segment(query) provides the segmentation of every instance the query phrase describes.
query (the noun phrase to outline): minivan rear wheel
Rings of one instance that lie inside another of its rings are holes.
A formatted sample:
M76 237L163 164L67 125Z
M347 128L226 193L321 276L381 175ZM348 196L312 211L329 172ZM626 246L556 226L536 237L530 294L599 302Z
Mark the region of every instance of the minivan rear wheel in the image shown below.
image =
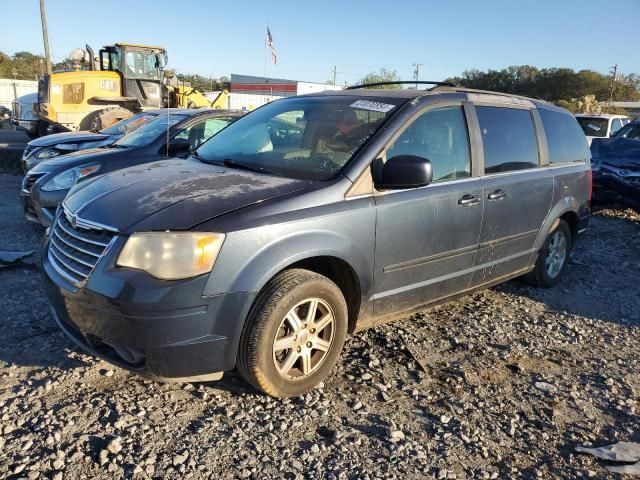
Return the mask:
M536 286L549 288L556 285L562 278L566 270L572 245L573 245L571 231L568 225L564 220L560 219L556 225L549 233L542 248L539 253L534 269L523 277L526 282Z
M284 398L303 394L326 378L337 361L344 345L348 322L347 306L343 294L336 284L324 276L302 269L290 269L279 274L268 282L256 299L241 336L237 360L237 369L246 381L256 388L272 396Z

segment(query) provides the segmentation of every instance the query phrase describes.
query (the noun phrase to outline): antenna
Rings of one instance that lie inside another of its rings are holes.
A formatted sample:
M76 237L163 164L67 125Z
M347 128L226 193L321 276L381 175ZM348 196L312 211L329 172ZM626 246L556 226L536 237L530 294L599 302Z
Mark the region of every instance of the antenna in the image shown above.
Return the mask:
M166 155L168 158L169 154L169 143L170 137L169 133L170 123L170 107L167 107L167 112L166 133Z
M169 154L169 132L170 116L171 100L171 96L169 91L167 89L167 113L166 134L166 155L168 158Z

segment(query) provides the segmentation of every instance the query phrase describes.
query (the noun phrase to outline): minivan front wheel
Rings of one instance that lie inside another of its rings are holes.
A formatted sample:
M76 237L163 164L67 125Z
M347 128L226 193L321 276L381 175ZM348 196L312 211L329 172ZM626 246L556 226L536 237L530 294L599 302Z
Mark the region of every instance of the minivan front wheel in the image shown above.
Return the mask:
M254 387L274 397L287 397L300 395L311 389L328 376L339 357L346 336L348 320L346 301L340 289L330 279L310 271L299 269L289 269L277 275L262 289L249 315L240 340L237 362L238 371Z
M534 269L524 277L527 282L536 286L545 287L551 287L555 285L560 281L566 270L572 245L572 238L570 229L568 225L564 220L560 219L554 228L550 231L544 244L540 252Z

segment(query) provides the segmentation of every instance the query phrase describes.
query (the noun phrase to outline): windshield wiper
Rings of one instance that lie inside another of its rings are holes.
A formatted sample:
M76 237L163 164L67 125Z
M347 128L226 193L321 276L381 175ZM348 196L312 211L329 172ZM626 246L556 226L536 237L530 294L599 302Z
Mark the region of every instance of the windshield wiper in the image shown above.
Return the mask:
M261 167L254 165L237 161L232 159L224 159L221 164L231 168L240 169L250 171L267 174L271 174L271 172Z
M249 171L266 174L275 175L275 174L268 170L262 167L255 165L247 163L237 161L229 158L221 160L213 160L205 158L199 155L196 150L191 153L195 158L204 163L218 165L228 167L234 169L244 170Z

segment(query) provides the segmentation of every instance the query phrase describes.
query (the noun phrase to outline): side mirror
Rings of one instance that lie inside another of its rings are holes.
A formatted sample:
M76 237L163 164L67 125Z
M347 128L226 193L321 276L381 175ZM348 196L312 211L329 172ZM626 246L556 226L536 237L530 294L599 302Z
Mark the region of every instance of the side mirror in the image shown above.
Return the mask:
M191 145L188 139L174 139L170 141L168 148L168 152L170 155L174 155L187 152L191 149Z
M426 186L432 182L432 167L431 162L427 159L422 157L411 155L398 155L387 160L382 169L379 181L375 182L378 189L406 189Z

